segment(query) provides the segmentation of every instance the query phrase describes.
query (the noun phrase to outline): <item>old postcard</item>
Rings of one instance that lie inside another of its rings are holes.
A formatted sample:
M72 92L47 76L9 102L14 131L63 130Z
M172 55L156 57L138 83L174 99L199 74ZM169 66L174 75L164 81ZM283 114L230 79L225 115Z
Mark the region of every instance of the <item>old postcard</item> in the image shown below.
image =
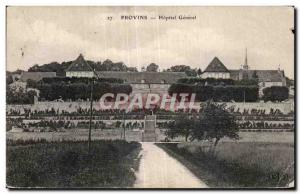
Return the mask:
M7 25L6 104L6 186L11 189L154 189L280 189L295 189L295 139L294 134L295 126L294 51L295 47L294 6L262 7L235 7L155 6L151 7L135 6L89 6L65 7L7 6Z

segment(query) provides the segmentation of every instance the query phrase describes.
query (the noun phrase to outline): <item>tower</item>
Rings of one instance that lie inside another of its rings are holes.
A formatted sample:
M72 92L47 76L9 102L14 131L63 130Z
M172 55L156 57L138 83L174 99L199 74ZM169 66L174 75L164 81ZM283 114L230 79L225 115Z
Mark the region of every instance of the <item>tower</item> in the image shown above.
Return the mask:
M248 70L249 69L247 55L247 49L246 47L245 56L245 61L243 66L243 70Z

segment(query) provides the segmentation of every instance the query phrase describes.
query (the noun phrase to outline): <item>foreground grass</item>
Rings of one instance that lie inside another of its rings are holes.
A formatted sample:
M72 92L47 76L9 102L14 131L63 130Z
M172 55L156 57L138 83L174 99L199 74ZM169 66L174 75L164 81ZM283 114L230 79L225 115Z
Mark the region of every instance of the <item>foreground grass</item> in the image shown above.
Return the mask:
M214 154L208 151L207 147L202 146L199 144L191 144L187 143L179 144L156 144L160 147L163 148L166 152L180 161L198 177L211 187L246 188L260 188L281 187L285 187L290 181L294 180L294 151L293 144L281 143L246 143L222 142L217 148Z
M118 140L113 141L107 140L97 141L92 142L91 154L89 156L87 148L87 142L68 142L46 143L41 142L32 144L17 142L19 143L8 143L7 150L7 183L8 187L20 187L24 188L33 187L60 188L81 187L85 188L90 187L132 187L135 181L135 176L132 168L137 167L136 158L141 147L139 143L135 142L129 142Z

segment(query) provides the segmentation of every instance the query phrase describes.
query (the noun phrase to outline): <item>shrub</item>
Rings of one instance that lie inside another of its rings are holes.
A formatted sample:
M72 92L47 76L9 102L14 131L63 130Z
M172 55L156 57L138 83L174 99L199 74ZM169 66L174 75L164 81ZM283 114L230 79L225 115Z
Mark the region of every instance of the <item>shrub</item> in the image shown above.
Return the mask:
M230 79L225 79L219 78L221 79L209 78L204 78L206 79L198 78L182 78L177 81L177 83L193 84L206 85L214 85L212 86L221 85L234 85L234 80Z
M278 101L283 101L287 99L288 99L289 95L289 91L287 87L283 86L272 86L263 89L263 97L264 101L273 101L271 102Z

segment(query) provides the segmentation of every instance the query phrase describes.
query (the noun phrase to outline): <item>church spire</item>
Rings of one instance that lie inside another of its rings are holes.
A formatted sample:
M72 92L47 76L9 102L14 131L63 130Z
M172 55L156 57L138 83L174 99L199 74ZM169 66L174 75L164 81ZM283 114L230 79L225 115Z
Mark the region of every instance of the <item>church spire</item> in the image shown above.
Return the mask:
M247 49L246 47L245 56L245 60L243 68L244 70L248 70L249 69L248 62L247 53Z

